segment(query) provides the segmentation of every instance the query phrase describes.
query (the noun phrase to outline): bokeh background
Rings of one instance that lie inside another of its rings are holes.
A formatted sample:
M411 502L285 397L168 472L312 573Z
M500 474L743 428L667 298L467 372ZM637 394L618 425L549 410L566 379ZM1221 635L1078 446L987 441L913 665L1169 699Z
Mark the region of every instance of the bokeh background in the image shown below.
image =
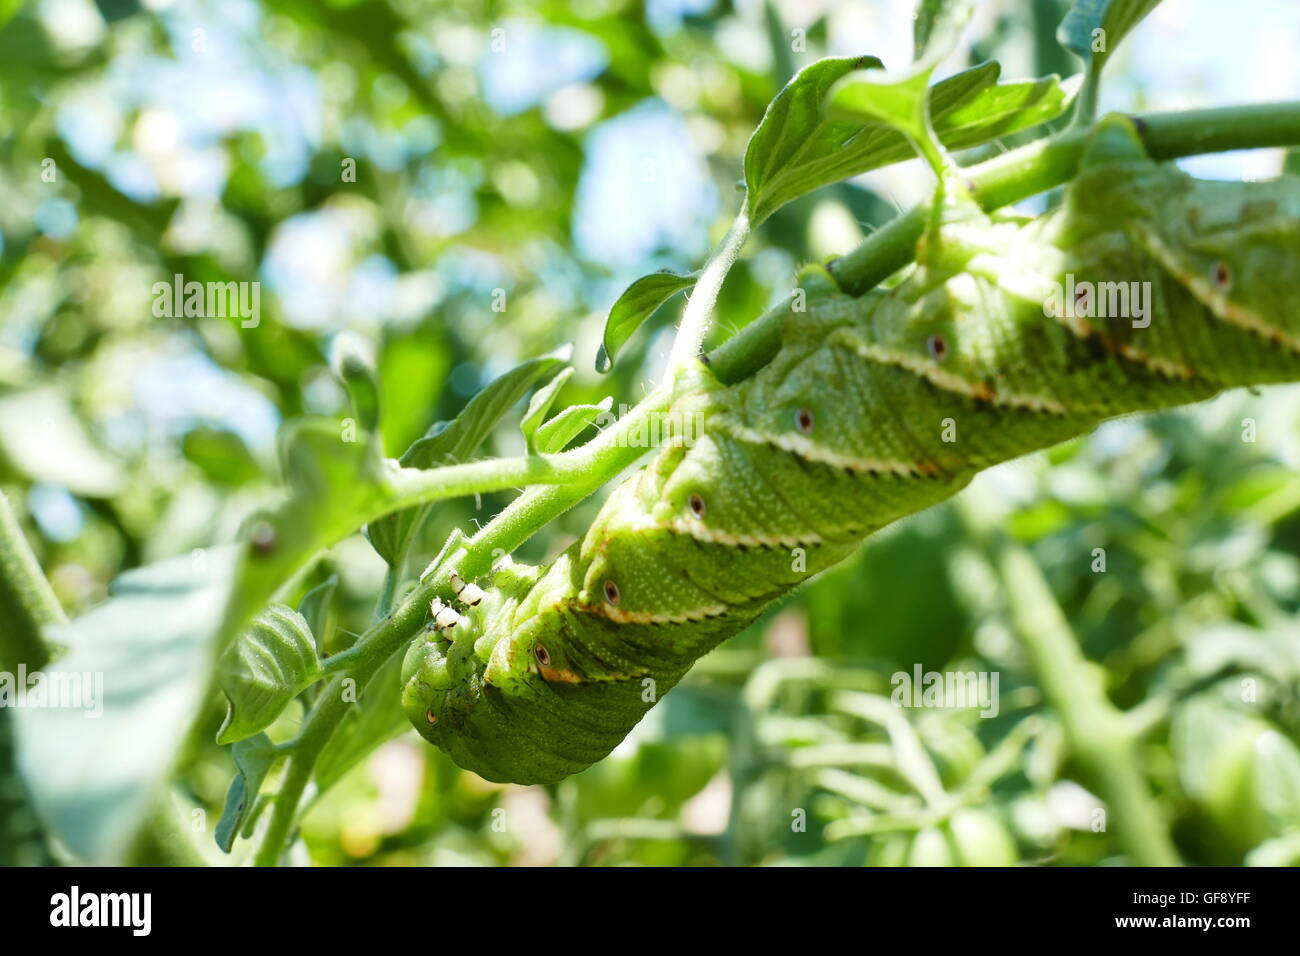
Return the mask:
M0 0L0 477L63 604L74 615L97 603L120 571L233 539L245 518L276 495L275 429L298 413L342 414L346 399L323 358L334 335L349 329L373 343L383 389L383 446L394 456L506 368L572 340L578 369L561 400L635 402L661 369L681 299L664 306L608 377L593 370L605 310L629 280L658 267L695 269L736 212L743 149L766 104L796 68L823 55L874 54L896 69L910 58L912 0L585 0L527 3L462 0ZM975 811L987 861L1092 864L1122 862L1028 666L1006 612L1009 587L971 530L973 519L999 524L1030 548L1112 698L1146 727L1141 760L1185 860L1198 864L1293 863L1300 856L1300 390L1279 388L1108 425L1094 436L991 471L955 501L900 524L703 662L606 762L553 788L499 787L460 771L396 719L386 744L349 769L307 816L300 860L322 864L701 864L897 862L915 857L916 753ZM1102 108L1171 109L1300 97L1300 6L1289 0L1252 0L1247 9L1208 0L1165 0L1111 64ZM845 251L928 189L928 174L912 161L818 192L783 209L758 232L724 289L714 336L721 339L788 293L798 265ZM947 70L996 57L1009 77L1078 71L1054 39L1064 0L989 0ZM960 709L882 713L891 673L923 669L998 671L1002 703L996 719ZM261 324L154 316L150 286L179 272L187 279L262 282ZM307 585L338 575L336 649L368 625L384 566L359 534L337 546ZM48 859L7 759L7 714L0 712L0 863ZM216 821L233 770L227 751L200 741L183 757L173 796ZM1278 150L1188 159L1197 175L1234 179L1275 176L1289 160ZM419 549L431 555L450 531L491 517L505 496L440 505ZM518 556L540 561L574 540L597 501L549 527ZM883 813L903 823L871 838L854 822ZM492 450L518 453L518 431L502 428ZM278 729L286 737L302 713L292 707ZM1106 572L1093 571L1095 548L1106 549Z

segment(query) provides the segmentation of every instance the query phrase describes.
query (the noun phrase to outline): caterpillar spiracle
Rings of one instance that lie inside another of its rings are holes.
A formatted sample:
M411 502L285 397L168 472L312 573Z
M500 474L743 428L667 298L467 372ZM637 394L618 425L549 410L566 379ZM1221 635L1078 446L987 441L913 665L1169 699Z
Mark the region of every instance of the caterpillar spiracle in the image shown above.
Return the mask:
M403 667L403 707L417 729L461 766L494 781L554 782L603 758L699 658L806 579L850 555L868 533L953 495L984 468L1087 432L1111 416L1199 401L1228 388L1300 379L1300 181L1206 182L1149 159L1129 121L1114 117L1101 125L1059 207L1032 221L984 214L970 198L943 201L911 272L897 285L852 299L829 287L787 316L777 357L746 380L725 386L702 364L692 370L673 410L703 416L701 434L673 433L645 467L616 488L583 538L544 568L510 566L498 572L476 607L452 630L436 628L410 646ZM1128 310L1103 307L1125 289L1134 290Z

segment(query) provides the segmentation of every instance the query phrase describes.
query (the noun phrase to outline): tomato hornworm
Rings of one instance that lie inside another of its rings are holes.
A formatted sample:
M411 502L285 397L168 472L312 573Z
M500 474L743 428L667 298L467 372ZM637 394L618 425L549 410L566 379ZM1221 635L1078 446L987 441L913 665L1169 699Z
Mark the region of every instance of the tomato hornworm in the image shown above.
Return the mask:
M1085 433L1115 415L1197 402L1228 388L1300 379L1300 181L1205 182L1148 158L1130 121L1115 117L1100 124L1059 207L1033 220L985 213L961 188L939 188L914 267L899 283L853 298L840 294L824 268L804 270L805 309L787 315L779 354L747 380L725 386L702 363L685 373L673 412L703 418L699 431L671 430L651 461L614 491L583 538L545 568L504 566L464 618L441 607L429 631L409 648L403 671L403 705L412 723L460 765L494 781L554 782L603 758L698 659L804 580L850 555L870 532L955 494L981 469Z

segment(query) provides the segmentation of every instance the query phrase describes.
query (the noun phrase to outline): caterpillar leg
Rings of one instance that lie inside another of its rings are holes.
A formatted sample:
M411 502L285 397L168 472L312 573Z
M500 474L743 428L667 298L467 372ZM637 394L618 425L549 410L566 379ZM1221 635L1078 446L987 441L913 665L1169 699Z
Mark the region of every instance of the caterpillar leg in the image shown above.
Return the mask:
M448 575L451 586L458 600L467 606L474 607L480 603L485 595L483 589L475 584L465 582L453 567Z
M435 630L445 635L450 639L450 632L461 622L461 616L452 608L443 604L439 598L434 598L430 606L430 610Z

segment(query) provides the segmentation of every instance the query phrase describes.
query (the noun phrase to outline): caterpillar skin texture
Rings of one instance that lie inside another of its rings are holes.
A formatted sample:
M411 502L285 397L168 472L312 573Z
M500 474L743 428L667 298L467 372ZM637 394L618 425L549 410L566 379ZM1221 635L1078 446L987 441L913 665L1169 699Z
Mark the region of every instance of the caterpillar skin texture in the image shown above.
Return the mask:
M1060 207L1031 222L985 215L970 199L936 200L934 226L918 246L918 263L900 285L853 299L829 289L808 297L806 311L787 317L781 350L771 363L738 385L724 386L702 365L690 372L673 411L703 414L704 427L692 443L676 431L645 467L616 489L582 539L545 569L512 567L498 573L484 601L449 635L433 633L411 646L404 667L404 706L413 724L461 766L493 781L554 782L603 758L699 658L801 582L850 555L868 533L955 494L981 469L1087 432L1108 417L1202 400L1228 388L1300 379L1300 180L1229 184L1199 181L1148 159L1127 120L1103 123ZM1135 329L1133 318L1082 317L1085 307L1046 315L1044 302L1072 275L1075 282L1149 282L1149 324Z

